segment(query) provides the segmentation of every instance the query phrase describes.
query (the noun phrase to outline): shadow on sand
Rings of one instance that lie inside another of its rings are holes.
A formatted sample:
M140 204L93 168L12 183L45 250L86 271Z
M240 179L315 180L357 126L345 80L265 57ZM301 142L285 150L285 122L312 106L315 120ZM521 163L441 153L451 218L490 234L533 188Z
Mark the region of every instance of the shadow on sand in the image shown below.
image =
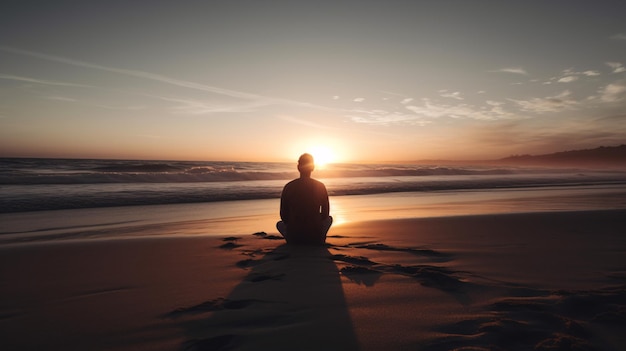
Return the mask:
M180 308L170 312L167 317L176 319L190 340L183 345L184 350L335 350L355 350L359 348L344 296L339 272L326 247L305 247L282 245L273 249L249 251L240 251L246 258L236 263L239 267L250 270L248 275L227 297L210 300L195 306Z
M364 250L383 251L402 254L410 254L423 263L413 265L387 264L371 261L368 257L343 254L336 254L331 257L341 268L340 273L355 283L369 287L374 286L383 275L388 274L400 275L410 277L423 286L440 290L451 295L460 303L467 306L472 302L468 293L474 285L465 281L467 272L456 271L436 264L452 261L451 255L429 249L421 249L405 247L395 247L380 243L354 243L341 246L329 246L339 252L349 252L353 250Z

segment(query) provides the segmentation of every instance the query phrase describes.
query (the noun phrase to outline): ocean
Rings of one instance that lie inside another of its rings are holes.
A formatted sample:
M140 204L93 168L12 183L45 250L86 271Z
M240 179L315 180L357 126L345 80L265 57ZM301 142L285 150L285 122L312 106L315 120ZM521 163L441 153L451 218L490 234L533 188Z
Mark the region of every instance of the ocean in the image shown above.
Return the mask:
M286 182L298 176L295 163L161 161L51 159L1 158L0 163L0 213L9 213L71 209L220 202L279 198L283 187ZM576 187L598 185L626 186L626 171L484 166L457 166L398 164L330 164L312 174L325 183L330 196L365 195L392 193L508 189L552 187Z
M247 235L257 232L276 234L275 224L278 219L279 199L284 184L298 175L295 163L152 161L0 158L0 245L14 245L48 243L71 240L103 240L145 237L193 235ZM531 212L607 210L626 209L626 171L518 167L366 164L333 164L314 171L313 176L325 183L329 193L333 228L360 221Z

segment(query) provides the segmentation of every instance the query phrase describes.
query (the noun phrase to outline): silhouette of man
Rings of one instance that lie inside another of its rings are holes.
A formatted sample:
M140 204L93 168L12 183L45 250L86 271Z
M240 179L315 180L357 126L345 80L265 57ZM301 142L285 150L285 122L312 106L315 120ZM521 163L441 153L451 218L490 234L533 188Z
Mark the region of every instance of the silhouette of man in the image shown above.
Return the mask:
M277 223L276 227L289 244L299 244L320 245L325 243L327 233L332 223L332 218L329 214L329 200L325 185L321 182L311 178L311 174L314 169L314 158L306 152L298 159L298 169L300 173L300 178L293 180L286 184L282 192L280 207L280 216L282 220Z

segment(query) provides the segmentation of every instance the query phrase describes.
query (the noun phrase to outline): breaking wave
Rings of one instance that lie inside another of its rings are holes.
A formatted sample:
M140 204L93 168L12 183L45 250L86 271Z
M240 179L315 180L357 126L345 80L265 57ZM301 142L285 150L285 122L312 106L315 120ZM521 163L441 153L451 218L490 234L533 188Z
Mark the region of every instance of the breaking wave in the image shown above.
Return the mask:
M64 209L228 201L278 198L286 181L299 176L293 164L275 163L156 161L74 160L29 159L0 159L0 213ZM553 186L570 186L604 184L626 184L626 173L614 172L478 167L451 167L408 165L358 165L342 164L315 171L315 177L324 181L331 196L375 194L379 193L472 190Z

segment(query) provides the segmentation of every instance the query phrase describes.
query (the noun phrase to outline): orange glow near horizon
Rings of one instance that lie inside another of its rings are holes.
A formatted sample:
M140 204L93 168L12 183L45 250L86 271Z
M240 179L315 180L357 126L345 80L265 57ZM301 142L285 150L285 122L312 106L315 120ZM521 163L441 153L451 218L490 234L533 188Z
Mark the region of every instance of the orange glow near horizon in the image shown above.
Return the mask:
M317 145L312 147L308 152L314 157L316 167L320 168L324 168L327 164L336 162L335 154L332 150L327 147L321 145Z
M324 169L328 164L346 162L352 162L353 160L347 148L344 144L333 138L328 137L326 138L309 138L301 140L297 140L288 144L287 157L290 160L297 160L299 156L304 153L308 153L312 155L317 169Z

